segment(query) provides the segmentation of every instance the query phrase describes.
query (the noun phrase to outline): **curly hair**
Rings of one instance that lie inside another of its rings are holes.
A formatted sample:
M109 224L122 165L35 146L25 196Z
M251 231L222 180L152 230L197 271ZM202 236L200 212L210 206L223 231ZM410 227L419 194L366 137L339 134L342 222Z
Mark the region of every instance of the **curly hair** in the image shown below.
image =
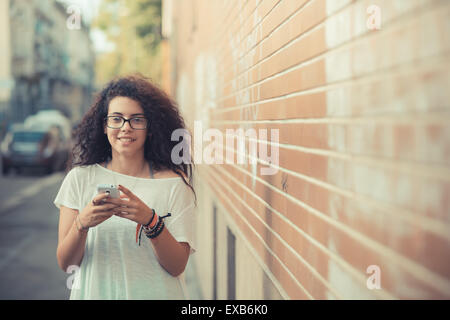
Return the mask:
M72 152L72 162L69 167L90 165L106 161L112 157L111 146L104 132L105 119L107 115L110 101L116 97L126 97L134 100L140 104L148 121L148 128L147 137L144 146L144 157L152 166L156 170L171 170L182 178L185 184L191 188L197 202L196 194L193 185L193 167L194 163L190 154L190 163L174 164L171 158L172 149L179 142L171 140L172 132L177 129L186 129L183 117L180 114L177 104L163 91L143 76L138 74L114 79L107 84L96 97L94 102L74 132L75 143ZM190 180L186 181L185 176ZM151 139L148 138L151 134Z

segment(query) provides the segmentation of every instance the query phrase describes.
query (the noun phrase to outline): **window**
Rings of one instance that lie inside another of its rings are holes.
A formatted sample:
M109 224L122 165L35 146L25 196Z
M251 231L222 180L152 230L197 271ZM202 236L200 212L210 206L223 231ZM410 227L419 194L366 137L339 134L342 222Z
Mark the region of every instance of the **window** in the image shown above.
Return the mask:
M214 203L213 208L213 299L217 301L217 232L218 234L217 225L217 209Z
M228 286L227 284L228 290L228 299L231 300L235 300L236 298L236 276L235 249L235 237L234 235L228 227L227 230L227 238L228 264L227 262L228 270Z

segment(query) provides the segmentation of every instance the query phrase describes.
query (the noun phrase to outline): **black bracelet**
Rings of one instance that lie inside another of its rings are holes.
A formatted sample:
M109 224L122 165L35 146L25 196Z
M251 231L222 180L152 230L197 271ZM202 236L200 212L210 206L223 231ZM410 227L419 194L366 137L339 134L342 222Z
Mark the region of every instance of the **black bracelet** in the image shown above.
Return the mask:
M144 233L147 234L145 235L150 234L154 232L158 229L162 222L162 220L158 220L158 221L153 228L149 229L144 228Z
M152 207L152 211L153 213L149 223L145 225L141 225L140 227L138 239L138 244L140 247L141 237L142 232L144 229L144 232L149 229L146 228L150 225L154 218L156 214L155 210Z
M161 224L163 224L163 220L162 219L158 219L158 221L154 227L150 229L144 229L144 231L146 235L150 235L154 233L160 228Z
M152 218L148 224L143 226L141 225L140 231L139 234L139 246L140 244L141 234L143 230L147 238L151 239L155 238L160 235L160 234L164 228L164 219L171 216L171 215L170 211L167 215L160 217L158 217L158 221L154 227L150 229L149 229L145 226L147 226L153 221L155 214L154 208L153 210L153 214Z
M146 237L150 239L153 239L160 235L163 230L165 225L164 226L164 222L162 222L155 231L150 233L146 233Z
M155 227L149 230L148 229L144 229L144 232L149 239L152 239L158 236L162 231L165 225L164 224L164 219L171 216L171 212L166 215L161 217L159 217L158 222L155 226Z

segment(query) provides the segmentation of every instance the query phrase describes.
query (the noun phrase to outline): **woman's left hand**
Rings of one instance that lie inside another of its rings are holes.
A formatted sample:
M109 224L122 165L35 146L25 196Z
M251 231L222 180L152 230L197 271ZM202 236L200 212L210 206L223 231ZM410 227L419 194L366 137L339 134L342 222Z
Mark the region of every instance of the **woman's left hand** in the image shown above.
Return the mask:
M119 185L118 189L124 194L120 194L120 198L108 198L105 202L116 204L121 206L121 207L114 209L116 216L122 217L133 221L139 224L143 225L148 224L154 212L148 206L129 190L123 186ZM124 198L128 198L130 200L124 200Z

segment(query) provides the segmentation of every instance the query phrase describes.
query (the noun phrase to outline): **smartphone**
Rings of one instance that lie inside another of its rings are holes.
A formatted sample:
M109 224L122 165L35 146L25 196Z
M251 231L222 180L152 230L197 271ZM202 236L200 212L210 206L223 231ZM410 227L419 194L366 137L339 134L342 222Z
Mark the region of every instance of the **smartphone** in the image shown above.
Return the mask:
M100 193L109 193L111 198L119 198L119 191L116 185L104 184L101 184L97 185L97 192Z

